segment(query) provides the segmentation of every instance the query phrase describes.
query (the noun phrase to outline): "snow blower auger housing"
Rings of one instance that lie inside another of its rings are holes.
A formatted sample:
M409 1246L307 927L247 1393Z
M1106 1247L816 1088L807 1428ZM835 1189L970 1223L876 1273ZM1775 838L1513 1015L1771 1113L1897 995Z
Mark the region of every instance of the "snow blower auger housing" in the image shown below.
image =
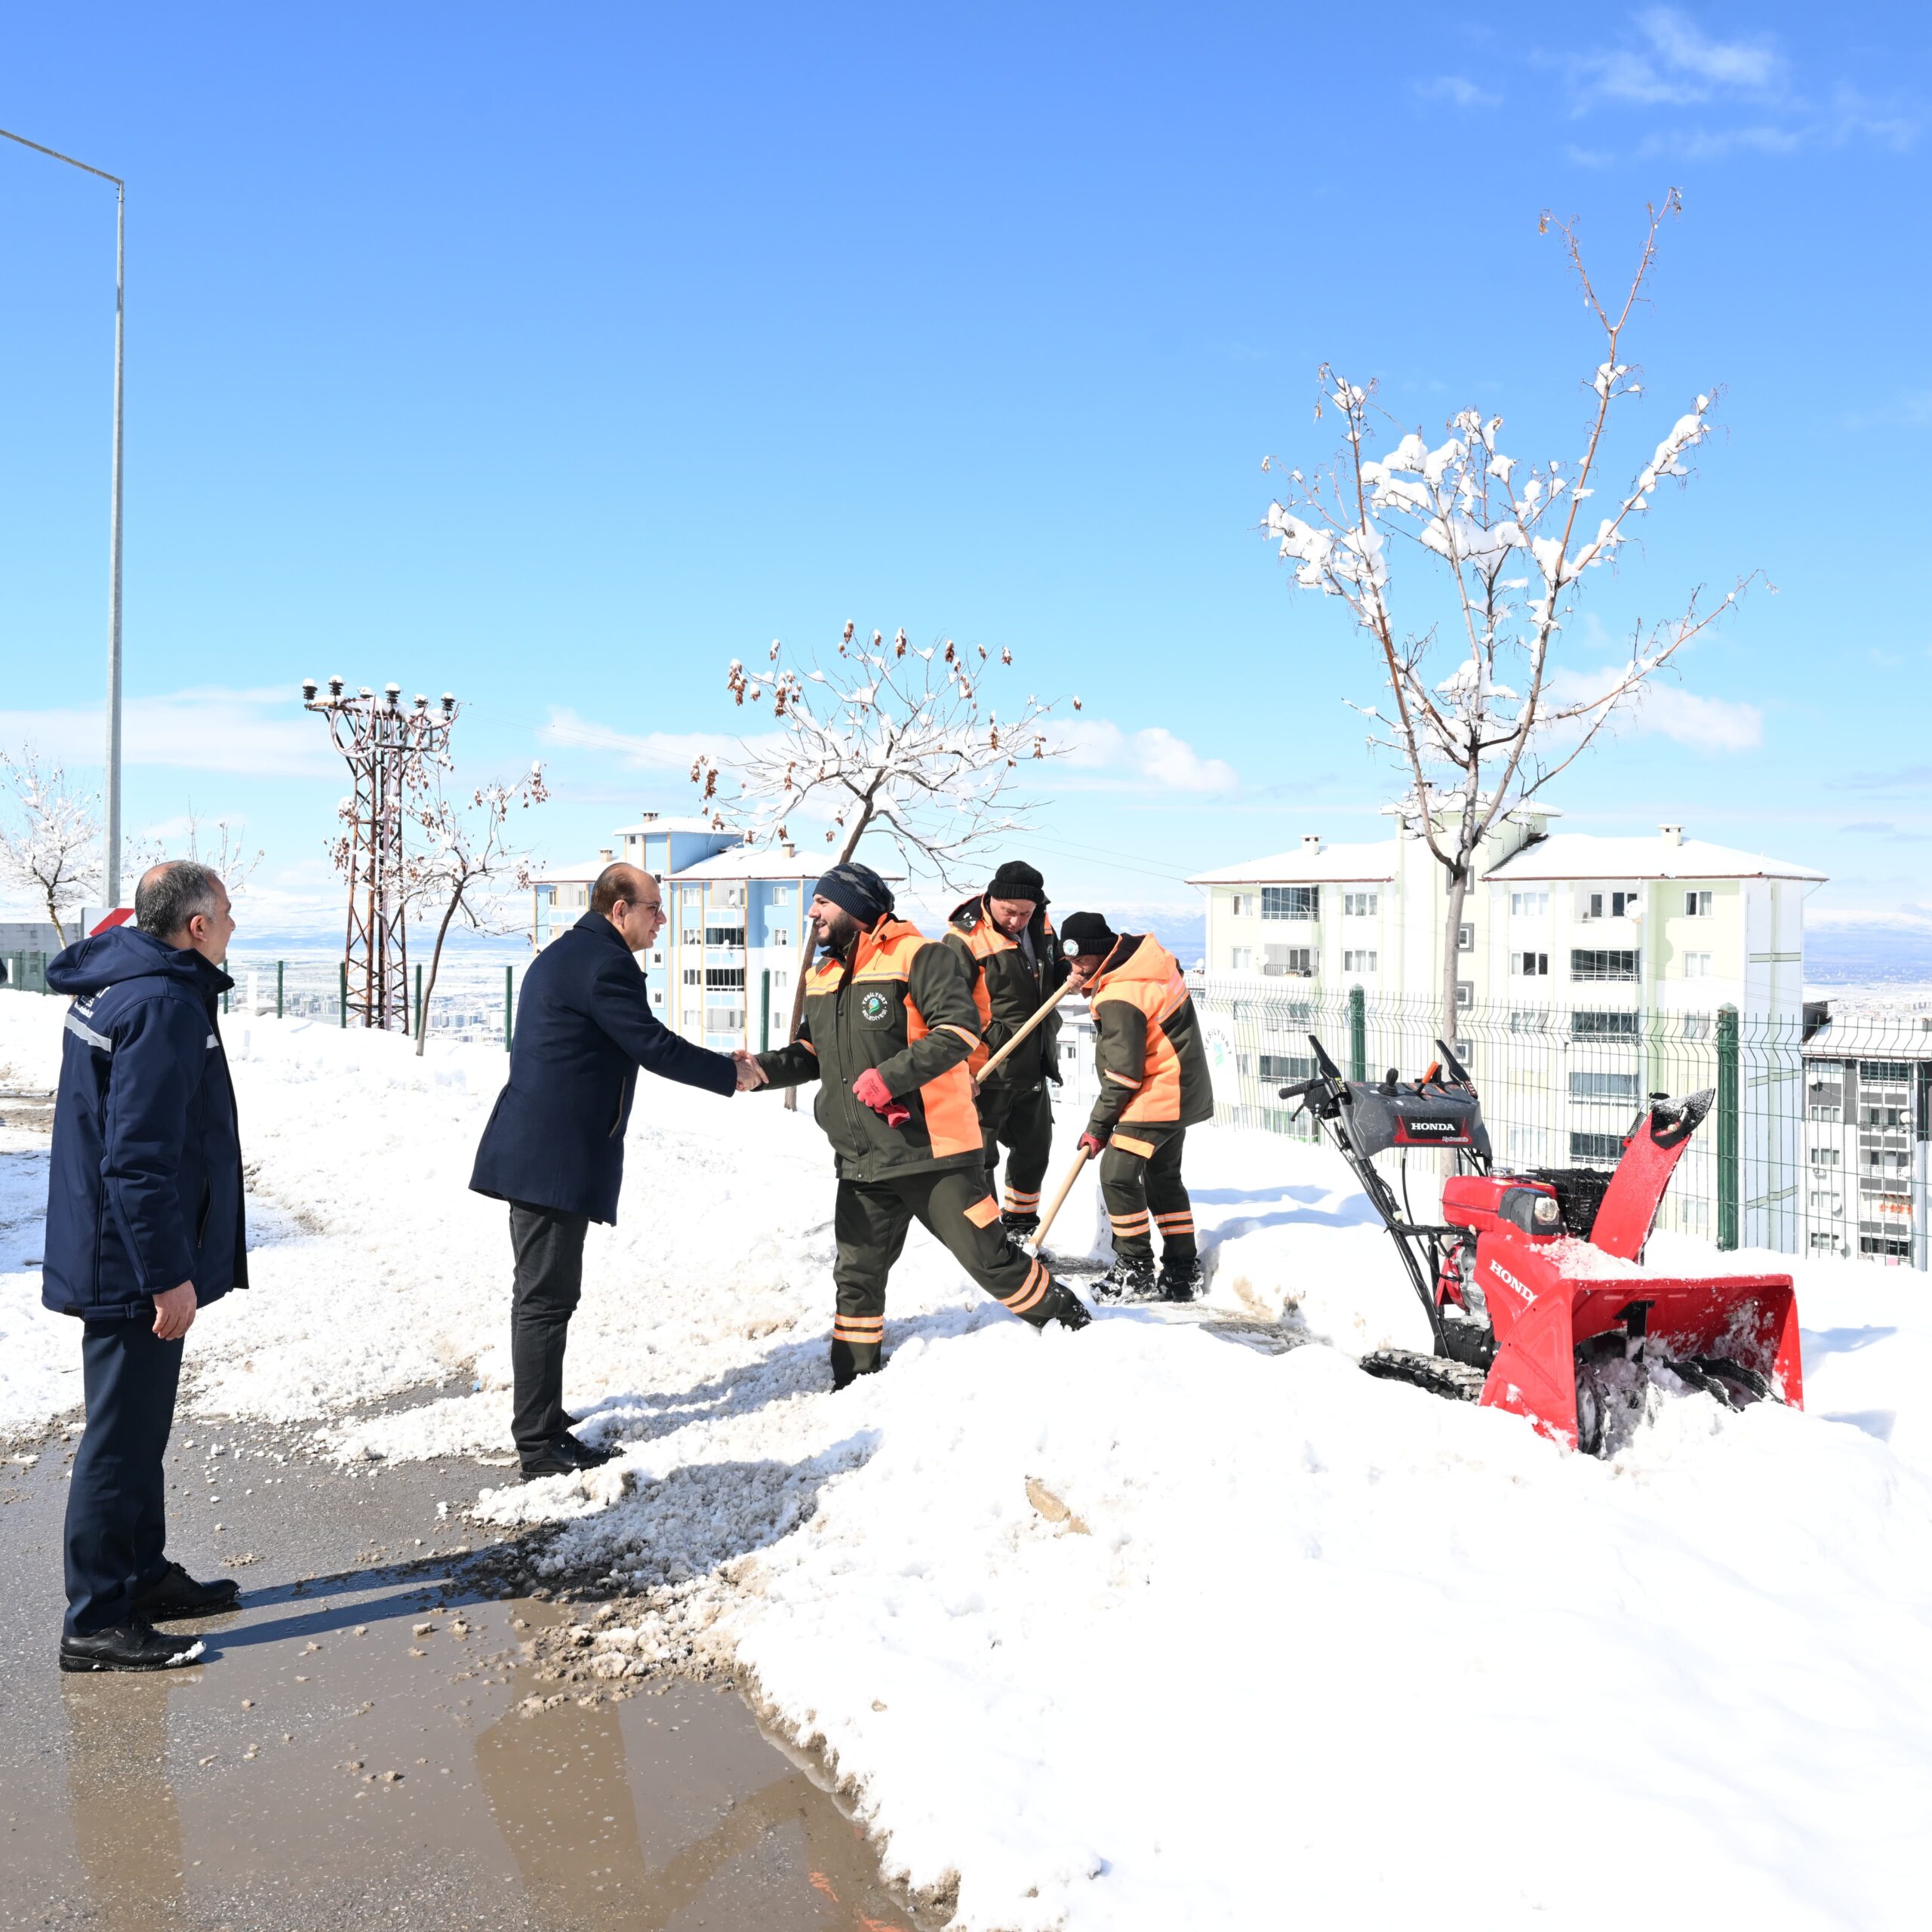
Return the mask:
M1431 1323L1433 1354L1385 1349L1363 1358L1367 1372L1521 1414L1552 1440L1597 1454L1611 1446L1619 1412L1640 1411L1646 1377L1660 1371L1736 1409L1767 1398L1802 1407L1801 1366L1794 1290L1789 1275L1666 1276L1646 1272L1641 1255L1672 1171L1713 1099L1709 1091L1675 1101L1658 1094L1631 1126L1616 1171L1549 1170L1497 1174L1474 1084L1451 1049L1438 1041L1438 1060L1417 1081L1349 1081L1312 1035L1315 1076L1279 1090L1309 1110L1342 1154L1386 1226ZM1417 1223L1374 1161L1376 1154L1422 1146L1451 1150L1458 1170L1443 1182L1441 1224Z

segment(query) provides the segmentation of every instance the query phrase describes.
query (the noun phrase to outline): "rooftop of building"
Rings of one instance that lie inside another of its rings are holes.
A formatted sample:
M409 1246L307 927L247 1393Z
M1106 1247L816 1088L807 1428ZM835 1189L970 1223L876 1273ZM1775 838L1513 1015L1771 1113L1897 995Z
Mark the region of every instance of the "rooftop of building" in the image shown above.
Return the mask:
M1532 839L1485 871L1484 878L1524 881L1774 878L1822 883L1827 876L1808 867L1683 835L1681 827L1669 827L1649 835L1611 836L1564 832ZM1197 886L1390 881L1395 876L1396 840L1328 845L1310 837L1289 851L1191 875L1186 882Z
M1565 832L1533 841L1488 869L1486 877L1528 880L1696 879L1776 878L1823 883L1826 874L1767 855L1682 836L1681 828L1672 828L1651 835L1607 836Z
M639 822L615 828L614 836L620 837L668 833L718 835L718 829L702 815L684 816L645 813Z

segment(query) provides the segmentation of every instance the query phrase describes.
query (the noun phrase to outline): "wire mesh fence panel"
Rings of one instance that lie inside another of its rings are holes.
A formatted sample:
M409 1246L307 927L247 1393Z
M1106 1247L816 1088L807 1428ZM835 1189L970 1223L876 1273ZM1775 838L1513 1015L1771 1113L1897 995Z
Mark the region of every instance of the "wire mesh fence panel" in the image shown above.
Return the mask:
M515 993L520 990L528 955L446 957L431 990L426 959L411 961L408 970L408 1011L412 1034L423 1001L428 1001L429 1035L434 1039L505 1044ZM319 954L283 955L237 952L226 964L236 985L227 998L229 1011L301 1018L340 1026L345 1025L343 964L340 957ZM352 1003L345 1018L349 1027L363 1025L361 1013Z
M1611 1172L1635 1120L1654 1097L1710 1094L1710 1114L1682 1155L1657 1226L1735 1247L1847 1256L1927 1268L1927 1143L1932 1140L1932 1021L1916 1014L1770 1015L1653 1011L1618 1002L1611 983L1580 1004L1472 1005L1459 1010L1454 1049L1476 1082L1497 1164L1519 1171ZM1314 1122L1278 1096L1278 1088L1313 1074L1312 1034L1349 1078L1381 1079L1392 1067L1412 1080L1438 1057L1440 1012L1432 1001L1319 990L1312 983L1195 974L1192 981L1214 1074L1218 1120L1309 1140ZM1415 1211L1428 1211L1442 1157L1379 1157L1416 1191Z

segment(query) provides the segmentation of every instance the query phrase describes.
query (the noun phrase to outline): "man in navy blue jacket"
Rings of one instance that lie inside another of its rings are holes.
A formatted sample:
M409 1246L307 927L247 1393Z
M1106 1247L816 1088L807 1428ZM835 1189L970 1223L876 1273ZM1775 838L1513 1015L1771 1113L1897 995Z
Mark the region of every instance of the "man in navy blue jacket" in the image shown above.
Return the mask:
M164 1455L171 1427L186 1334L199 1309L247 1281L243 1183L235 1105L217 1023L219 994L233 983L218 968L235 928L225 888L212 870L189 861L151 867L137 888L134 925L115 928L64 949L47 968L49 988L75 997L67 1014L52 1142L43 1278L45 1305L82 1320L86 1426L72 1469L64 1538L68 1608L59 1656L63 1671L155 1669L193 1660L201 1647L153 1629L152 1623L231 1609L239 1595L232 1580L201 1584L165 1555Z
M480 1140L470 1185L474 1191L508 1201L515 1266L512 1322L515 1440L525 1480L597 1466L612 1452L590 1448L569 1432L561 1395L568 1323L580 1297L583 1252L589 1221L614 1224L622 1178L623 1142L639 1069L724 1095L763 1083L749 1056L737 1059L692 1044L666 1028L651 1010L646 980L631 955L651 946L665 921L659 887L650 875L620 863L606 868L593 884L590 912L539 953L526 974L518 1003L509 1074Z

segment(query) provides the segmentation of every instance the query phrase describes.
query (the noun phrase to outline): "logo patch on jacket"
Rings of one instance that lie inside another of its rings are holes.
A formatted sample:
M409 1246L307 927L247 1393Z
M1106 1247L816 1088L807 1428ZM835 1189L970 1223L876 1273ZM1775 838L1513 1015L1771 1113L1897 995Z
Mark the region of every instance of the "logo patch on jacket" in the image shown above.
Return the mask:
M861 1017L868 1023L879 1023L888 1019L892 1009L892 1002L886 994L876 989L865 993L860 999L859 1009Z

